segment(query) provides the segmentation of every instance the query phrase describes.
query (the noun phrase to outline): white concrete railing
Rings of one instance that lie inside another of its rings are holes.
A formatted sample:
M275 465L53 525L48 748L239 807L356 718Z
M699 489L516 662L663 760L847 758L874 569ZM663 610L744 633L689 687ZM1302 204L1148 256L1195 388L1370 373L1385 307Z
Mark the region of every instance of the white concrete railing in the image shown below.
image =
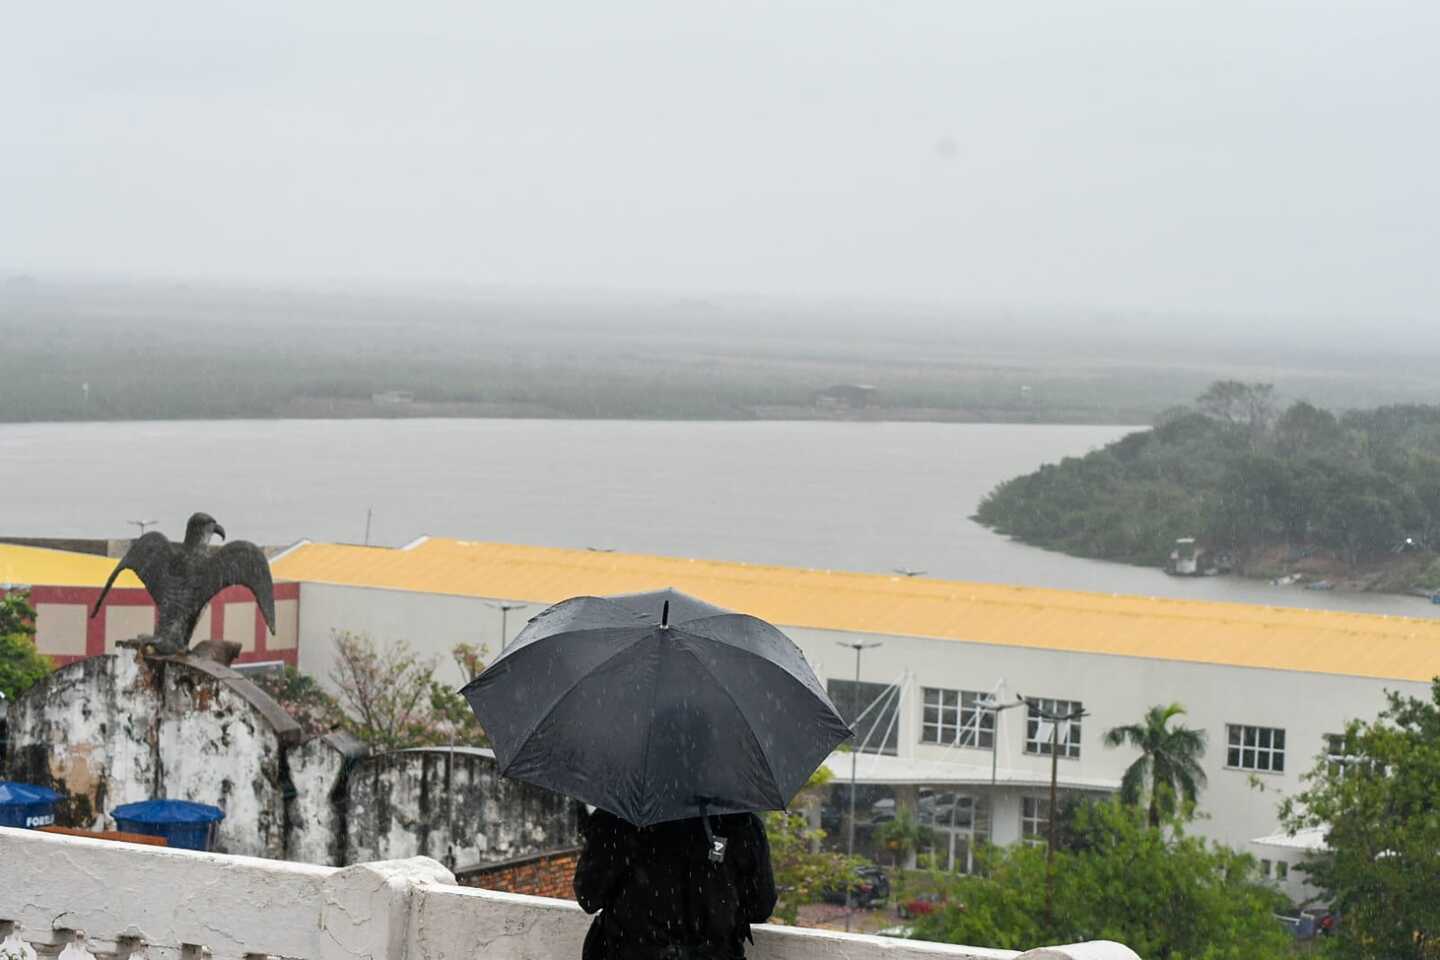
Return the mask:
M163 960L212 957L216 960L455 960L484 957L493 960L577 960L589 918L572 902L454 886L451 873L426 857L336 868L160 848L0 828L0 960L52 956L70 960L106 957ZM1103 942L1041 949L1023 953L765 925L756 929L753 960L1012 960L1139 960L1126 946Z

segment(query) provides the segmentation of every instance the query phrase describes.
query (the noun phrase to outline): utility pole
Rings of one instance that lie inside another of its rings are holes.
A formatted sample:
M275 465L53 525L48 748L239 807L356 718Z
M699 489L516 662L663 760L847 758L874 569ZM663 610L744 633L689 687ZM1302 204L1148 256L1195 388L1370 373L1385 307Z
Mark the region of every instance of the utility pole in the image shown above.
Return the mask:
M852 757L849 802L849 816L847 850L847 857L854 857L856 790L857 779L858 743L852 750ZM835 641L838 645L855 650L855 685L853 691L854 715L859 716L859 692L861 653L866 649L882 646L881 641L861 642L853 642ZM845 931L850 932L854 882L853 878L847 877L845 889Z
M1067 746L1069 741L1069 723L1088 715L1082 708L1065 714L1060 714L1041 708L1038 700L1030 703L1032 711L1051 724L1051 746L1052 766L1049 798L1047 855L1046 860L1046 892L1045 921L1048 928L1053 923L1053 858L1057 842L1058 802L1057 796L1059 731L1062 723L1066 724Z
M367 513L364 538L364 545L368 546L370 542L371 527L371 523L373 512L373 508L367 508Z
M1018 696L1013 703L1001 704L992 699L976 706L991 710L995 717L992 732L992 771L990 801L990 835L993 841L996 813L995 813L998 788L998 763L999 715L1007 710L1025 705L1026 701Z

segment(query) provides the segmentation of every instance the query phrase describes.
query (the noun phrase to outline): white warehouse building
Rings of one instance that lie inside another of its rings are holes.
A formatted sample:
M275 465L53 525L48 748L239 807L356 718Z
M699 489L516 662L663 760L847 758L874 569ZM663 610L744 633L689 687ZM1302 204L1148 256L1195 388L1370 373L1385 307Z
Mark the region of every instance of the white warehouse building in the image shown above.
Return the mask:
M571 596L628 593L670 587L777 624L798 644L848 720L869 706L856 728L868 739L854 769L867 794L856 823L882 821L888 808L912 806L948 835L948 851L964 866L977 838L1005 844L1043 833L1048 822L1051 730L1030 704L995 715L982 705L1025 700L1054 712L1085 711L1084 719L1059 731L1058 784L1066 793L1113 792L1136 753L1102 743L1107 729L1140 721L1151 706L1179 702L1188 712L1178 721L1206 732L1205 786L1193 831L1257 855L1292 900L1306 899L1303 877L1287 870L1305 854L1304 844L1276 844L1278 806L1351 719L1372 719L1385 705L1385 690L1427 698L1431 678L1440 673L1440 621L1309 610L1092 594L1056 590L587 551L424 538L399 549L300 542L273 561L275 579L299 581L299 669L329 682L336 629L364 633L379 641L404 640L440 664L442 676L461 682L449 652L459 642L483 643L493 655L545 606ZM840 781L851 776L851 754L835 754L827 761ZM857 643L867 645L859 657L860 687L855 687Z

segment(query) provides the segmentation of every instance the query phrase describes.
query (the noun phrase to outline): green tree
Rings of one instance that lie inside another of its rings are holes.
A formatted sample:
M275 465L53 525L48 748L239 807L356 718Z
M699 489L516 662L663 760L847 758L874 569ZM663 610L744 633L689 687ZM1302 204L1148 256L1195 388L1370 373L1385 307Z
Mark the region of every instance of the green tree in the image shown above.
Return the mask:
M1337 954L1357 960L1440 958L1440 897L1436 890L1440 872L1440 752L1440 680L1435 679L1428 701L1389 692L1387 708L1372 722L1353 721L1346 730L1341 762L1324 755L1304 778L1306 789L1283 802L1281 819L1289 830L1319 827L1325 830L1325 848L1301 866L1342 917L1336 933Z
M1323 452L1337 445L1341 438L1341 429L1334 415L1307 402L1301 401L1294 404L1282 414L1276 423L1274 431L1278 448L1284 456L1308 456Z
M1363 489L1349 488L1334 495L1320 515L1324 536L1328 544L1340 550L1347 565L1353 568L1363 559L1388 550L1402 537L1404 523L1396 504L1385 496Z
M1044 907L1045 849L1025 844L986 850L985 875L954 879L944 909L919 919L914 933L918 938L956 943L979 943L1007 949L1027 949L1047 944L1107 939L1124 943L1148 960L1281 960L1291 955L1291 936L1273 919L1284 898L1257 878L1252 857L1185 835L1179 821L1169 821L1162 830L1152 829L1136 809L1107 801L1083 804L1076 812L1074 830L1084 838L1077 851L1056 852L1054 917L1047 926Z
M825 835L825 831L810 826L806 811L819 802L819 794L833 777L828 768L822 766L815 771L788 810L769 812L764 816L778 896L774 916L789 924L797 923L799 906L818 900L821 891L827 889L843 889L845 884L852 881L854 868L863 861L859 858L852 859L840 854L820 852L818 848Z
M451 651L452 659L461 672L465 682L474 681L486 668L485 658L488 654L488 645L461 642L453 646Z
M1127 769L1122 780L1120 795L1123 802L1134 805L1139 804L1148 784L1148 822L1153 827L1159 827L1162 819L1176 814L1176 799L1181 797L1188 806L1194 807L1199 791L1206 783L1206 776L1199 762L1205 751L1206 731L1169 725L1172 719L1185 714L1185 708L1178 702L1165 706L1151 706L1141 723L1114 727L1106 732L1104 742L1111 748L1127 744L1139 750L1141 754Z
M29 590L6 591L0 598L0 635L17 635L31 638L35 636L35 622L36 612L29 602Z
M322 735L347 726L347 718L338 701L313 678L286 664L282 671L268 672L255 678L256 685L278 702L300 725L308 737Z
M338 655L331 676L350 731L376 749L389 750L420 746L455 745L486 746L484 734L465 700L448 685L435 680L436 661L418 656L406 641L377 643L367 635L337 630L331 634ZM483 669L483 649L462 643L451 652L462 671Z
M1253 436L1259 436L1265 432L1274 418L1274 385L1261 383L1249 384L1232 380L1213 382L1195 403L1201 412L1229 424L1248 427Z
M35 683L42 679L54 668L49 658L39 653L35 643L35 609L30 605L28 591L12 591L0 596L0 691L6 698L13 699Z

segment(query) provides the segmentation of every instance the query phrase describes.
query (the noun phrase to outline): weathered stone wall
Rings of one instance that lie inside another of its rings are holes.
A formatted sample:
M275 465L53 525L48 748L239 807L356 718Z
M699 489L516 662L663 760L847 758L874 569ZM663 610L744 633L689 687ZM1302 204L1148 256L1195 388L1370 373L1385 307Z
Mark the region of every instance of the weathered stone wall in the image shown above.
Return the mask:
M203 658L140 658L128 652L89 658L61 668L10 706L11 748L3 777L52 787L67 797L58 814L62 825L102 830L111 826L107 814L120 804L161 797L213 804L226 812L216 836L216 851L337 866L370 860L427 855L462 868L573 847L579 839L573 802L555 794L497 776L491 751L465 748L409 750L369 757L363 744L341 733L301 741L301 728L275 702L238 673Z
M217 805L227 814L217 834L218 851L278 858L286 857L286 804L289 788L284 751L302 736L298 724L248 680L205 659L160 660L165 676L159 687L162 697L157 754L162 768L163 796Z
M143 658L123 653L89 658L64 667L17 699L10 709L12 747L6 775L12 779L49 786L65 795L60 821L75 826L104 829L106 814L120 804L160 797L214 804L226 812L215 839L218 852L284 858L287 822L285 750L299 738L299 726L247 680L224 667L201 659Z
M347 863L423 855L460 867L491 863L576 845L579 841L575 802L559 795L499 776L492 751L475 748L429 748L400 751L367 757L357 763L349 779Z
M290 807L288 859L302 862L339 866L345 865L347 788L349 769L369 751L362 742L350 735L337 732L305 741L287 751L287 763L294 794Z
M84 660L59 670L9 705L10 749L5 778L54 788L67 798L58 811L61 824L97 828L104 826L104 813L118 804L146 799L159 779L154 748L154 710L136 709L138 703L153 703L150 672L129 659L110 656Z

